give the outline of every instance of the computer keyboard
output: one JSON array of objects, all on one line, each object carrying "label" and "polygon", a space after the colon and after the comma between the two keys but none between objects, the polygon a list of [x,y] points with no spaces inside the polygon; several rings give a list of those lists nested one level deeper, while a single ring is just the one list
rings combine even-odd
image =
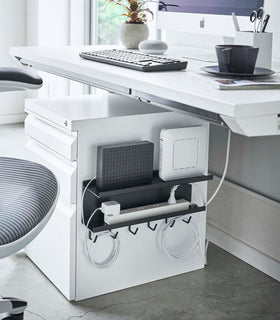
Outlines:
[{"label": "computer keyboard", "polygon": [[186,69],[188,61],[184,60],[180,60],[151,55],[137,52],[122,50],[110,49],[112,50],[89,51],[80,53],[80,56],[85,59],[92,60],[98,62],[115,65],[121,67],[132,69],[145,72],[160,71],[164,71],[179,70]]}]

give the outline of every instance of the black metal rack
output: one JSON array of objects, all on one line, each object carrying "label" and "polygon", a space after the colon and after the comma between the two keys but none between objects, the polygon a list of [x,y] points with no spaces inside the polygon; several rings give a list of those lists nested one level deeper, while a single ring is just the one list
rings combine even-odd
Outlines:
[{"label": "black metal rack", "polygon": [[[176,192],[177,199],[185,199],[189,201],[191,200],[192,187],[191,183],[207,181],[214,179],[212,175],[206,175],[189,178],[166,181],[161,180],[158,175],[158,171],[154,171],[154,177],[151,184],[144,185],[127,188],[104,191],[98,189],[98,188],[94,179],[89,186],[84,198],[84,210],[85,222],[86,224],[90,216],[95,209],[99,208],[102,202],[114,200],[120,203],[122,209],[126,209],[134,207],[149,205],[167,201],[170,193],[171,188],[175,185],[180,185]],[[104,221],[104,215],[99,209],[92,219],[89,225],[89,229],[96,233],[108,230],[112,230],[124,227],[129,227],[131,233],[136,234],[138,230],[138,227],[135,232],[130,229],[132,225],[147,223],[149,228],[154,231],[156,227],[152,228],[149,222],[187,215],[199,212],[205,211],[205,207],[192,206],[187,210],[163,214],[155,216],[132,220],[124,222],[108,225]],[[84,181],[84,187],[85,188],[89,181]]]},{"label": "black metal rack", "polygon": [[138,219],[136,219],[124,222],[109,225],[105,223],[104,224],[103,226],[95,227],[91,228],[94,233],[108,230],[112,230],[120,228],[139,224],[152,222],[153,221],[162,220],[174,217],[181,216],[189,215],[195,213],[203,211],[205,211],[205,206],[200,207],[196,206],[197,207],[193,207],[188,210],[169,213],[160,215],[154,216]]},{"label": "black metal rack", "polygon": [[[204,175],[195,177],[173,180],[169,181],[165,181],[160,178],[159,179],[158,171],[154,171],[152,184],[148,184],[139,186],[117,189],[106,191],[101,190],[96,186],[95,179],[93,182],[89,187],[89,190],[95,194],[99,198],[116,195],[125,193],[125,194],[129,193],[155,189],[165,188],[170,186],[171,187],[175,185],[187,184],[205,181],[212,180],[214,176],[210,175]],[[85,181],[84,183],[84,187],[86,186],[89,181]]]}]

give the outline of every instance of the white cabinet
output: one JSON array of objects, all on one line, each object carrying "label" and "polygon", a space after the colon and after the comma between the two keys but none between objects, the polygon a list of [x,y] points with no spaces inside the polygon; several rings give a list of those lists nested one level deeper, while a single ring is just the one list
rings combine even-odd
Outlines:
[{"label": "white cabinet", "polygon": [[58,154],[55,154],[54,152],[43,145],[30,139],[26,145],[26,149],[29,153],[29,158],[31,157],[33,160],[49,168],[56,176],[59,182],[60,186],[60,197],[67,205],[76,204],[76,198],[77,194],[76,190],[77,182],[77,163],[74,161],[71,162],[64,159]]},{"label": "white cabinet", "polygon": [[71,300],[75,299],[75,236],[74,238],[76,227],[76,205],[69,206],[65,205],[60,199],[52,216],[52,217],[47,225],[35,240],[27,247],[26,252],[33,262],[38,266],[66,297],[67,299]]},{"label": "white cabinet", "polygon": [[[85,252],[85,240],[86,232],[85,228],[81,223],[81,206],[82,186],[84,181],[95,177],[96,171],[96,164],[97,146],[102,145],[133,141],[148,140],[154,143],[154,170],[158,170],[159,156],[159,140],[161,128],[175,128],[193,125],[204,125],[208,130],[208,124],[204,121],[192,118],[186,115],[172,112],[133,99],[111,94],[104,94],[72,98],[45,99],[26,100],[26,111],[28,115],[26,122],[26,134],[29,140],[26,149],[29,158],[39,162],[51,169],[58,178],[60,185],[60,192],[59,203],[54,215],[41,236],[32,243],[27,252],[31,258],[62,293],[70,300],[80,300],[175,275],[204,267],[204,241],[201,241],[200,248],[191,260],[180,262],[171,260],[158,249],[156,232],[152,232],[146,225],[138,225],[139,231],[135,237],[125,228],[118,229],[121,246],[120,253],[116,262],[109,269],[99,269],[91,264]],[[201,239],[205,239],[206,213],[202,212],[195,215],[193,220],[200,232]],[[107,242],[103,243],[103,239],[98,239],[98,245],[94,250],[108,251]],[[202,182],[202,193],[206,196],[207,182]]]},{"label": "white cabinet", "polygon": [[77,160],[77,137],[75,133],[70,134],[58,129],[31,115],[25,120],[25,132],[27,136],[31,138],[54,151],[67,159],[71,161]]}]

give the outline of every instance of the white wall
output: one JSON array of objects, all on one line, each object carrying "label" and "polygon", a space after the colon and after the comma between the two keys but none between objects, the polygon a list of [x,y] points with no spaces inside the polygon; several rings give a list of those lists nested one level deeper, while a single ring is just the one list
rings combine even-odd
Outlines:
[{"label": "white wall", "polygon": [[69,0],[39,0],[27,0],[27,37],[27,45],[32,46],[50,46],[69,45]]},{"label": "white wall", "polygon": [[[61,46],[69,45],[69,0],[26,0],[27,24],[27,29],[26,37],[28,46]],[[54,97],[68,95],[69,85],[67,80],[44,73],[39,73],[43,77],[44,83],[43,88],[39,90],[38,97]]]},{"label": "white wall", "polygon": [[280,22],[279,18],[280,8],[280,1],[278,0],[265,0],[265,6],[267,11],[271,16],[267,29],[267,31],[273,31],[274,35],[273,46],[273,56],[278,59],[280,59]]},{"label": "white wall", "polygon": [[[79,45],[84,44],[84,0],[31,0],[27,0],[27,45],[32,46],[56,46]],[[38,96],[41,98],[65,96],[72,94],[83,94],[83,85],[71,82],[62,78],[41,72],[40,74],[43,78],[44,82],[43,88],[39,91]]]},{"label": "white wall", "polygon": [[[84,0],[0,0],[0,66],[13,66],[20,67],[9,54],[9,48],[12,46],[23,46],[27,45],[32,46],[54,46],[83,44],[84,38]],[[25,116],[24,111],[24,100],[26,96],[25,91],[17,92],[0,93],[0,124],[4,123],[19,122],[23,121]],[[45,97],[53,97],[71,94],[79,94],[83,93],[83,86],[58,77],[42,74],[44,81],[44,87],[40,92],[40,96]],[[30,92],[28,96],[36,94],[36,92]]]},{"label": "white wall", "polygon": [[[232,183],[225,181],[220,191],[217,196],[208,208],[207,217],[208,226],[207,227],[207,238],[211,241],[224,249],[234,255],[274,278],[280,282],[280,203],[269,199]],[[216,176],[213,181],[209,184],[208,192],[209,196],[214,192],[220,180]]]},{"label": "white wall", "polygon": [[[14,60],[9,54],[9,48],[12,46],[21,46],[25,45],[26,39],[26,0],[1,0],[0,5],[0,67],[14,66],[18,66]],[[25,93],[23,92],[9,92],[7,93],[0,93],[0,124],[2,123],[22,121],[23,117],[23,109]]]}]

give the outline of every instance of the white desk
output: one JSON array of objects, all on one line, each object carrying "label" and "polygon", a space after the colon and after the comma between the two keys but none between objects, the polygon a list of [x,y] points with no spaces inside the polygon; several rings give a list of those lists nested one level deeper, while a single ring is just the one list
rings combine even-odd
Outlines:
[{"label": "white desk", "polygon": [[[26,133],[29,138],[27,146],[31,159],[47,166],[59,177],[61,191],[58,205],[49,224],[28,249],[29,256],[69,300],[79,300],[190,271],[204,268],[204,244],[206,224],[206,211],[193,215],[193,221],[199,230],[200,238],[200,248],[189,261],[174,261],[165,256],[158,248],[155,234],[145,225],[138,225],[140,237],[133,237],[126,227],[118,230],[122,245],[121,254],[108,273],[93,267],[89,262],[84,249],[85,230],[81,224],[82,192],[82,182],[95,176],[97,146],[124,141],[129,137],[134,141],[143,140],[153,141],[155,148],[155,170],[158,170],[159,144],[159,131],[165,127],[178,127],[194,125],[204,125],[209,131],[209,122],[188,116],[190,114],[217,123],[226,122],[235,131],[248,135],[279,134],[277,114],[280,114],[280,91],[241,91],[223,92],[214,88],[196,75],[203,63],[190,61],[188,71],[152,73],[144,73],[80,59],[78,53],[86,48],[14,48],[12,52],[22,63],[41,70],[121,94],[150,101],[183,113],[167,112],[148,104],[116,95],[109,95],[107,102],[99,97],[94,96],[75,98],[32,100],[27,101],[26,110],[29,114],[26,121]],[[201,199],[201,193],[206,199],[207,182],[200,182],[200,193],[194,188],[190,200],[197,204]]]},{"label": "white desk", "polygon": [[[13,48],[11,52],[22,64],[29,65],[40,70],[97,87],[149,101],[180,111],[187,112],[211,121],[220,123],[225,122],[234,132],[248,136],[278,135],[280,131],[280,123],[278,115],[280,114],[280,90],[231,91],[223,91],[215,89],[208,83],[194,74],[200,71],[200,67],[211,64],[194,61],[189,61],[188,69],[184,71],[153,73],[145,73],[81,59],[78,54],[85,50],[104,48],[100,47],[63,47],[57,48],[23,47]],[[183,55],[183,52],[174,50],[168,52],[173,55]]]}]

